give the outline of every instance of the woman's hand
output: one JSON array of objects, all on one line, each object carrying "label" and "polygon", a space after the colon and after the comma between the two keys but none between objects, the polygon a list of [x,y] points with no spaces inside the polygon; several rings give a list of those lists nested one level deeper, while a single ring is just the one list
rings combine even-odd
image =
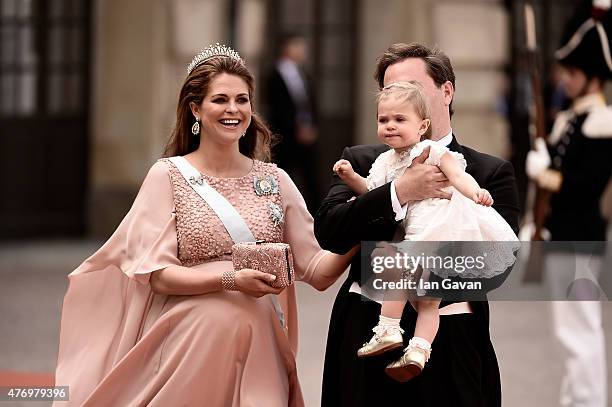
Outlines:
[{"label": "woman's hand", "polygon": [[235,284],[237,290],[254,297],[259,298],[267,294],[278,294],[282,292],[284,288],[273,288],[270,284],[275,281],[276,276],[253,269],[242,269],[235,272]]},{"label": "woman's hand", "polygon": [[493,199],[491,195],[488,190],[481,188],[476,191],[476,193],[474,197],[474,201],[478,204],[485,206],[491,206],[493,203]]}]

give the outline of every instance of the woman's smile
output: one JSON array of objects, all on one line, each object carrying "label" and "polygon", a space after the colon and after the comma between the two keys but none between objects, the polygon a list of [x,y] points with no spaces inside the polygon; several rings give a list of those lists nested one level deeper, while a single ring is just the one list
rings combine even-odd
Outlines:
[{"label": "woman's smile", "polygon": [[237,119],[220,119],[218,122],[225,128],[230,130],[234,130],[235,129],[239,126],[242,121],[243,120]]}]

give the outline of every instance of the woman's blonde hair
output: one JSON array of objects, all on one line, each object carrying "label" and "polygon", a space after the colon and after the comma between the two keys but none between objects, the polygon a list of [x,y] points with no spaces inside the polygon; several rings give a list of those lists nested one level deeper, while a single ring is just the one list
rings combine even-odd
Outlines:
[{"label": "woman's blonde hair", "polygon": [[432,134],[430,114],[423,91],[422,85],[416,81],[410,81],[406,82],[401,82],[391,83],[378,92],[376,101],[378,106],[383,99],[393,97],[401,103],[409,102],[413,107],[415,112],[419,118],[430,120],[430,124],[425,133],[421,136],[421,140],[430,139]]}]

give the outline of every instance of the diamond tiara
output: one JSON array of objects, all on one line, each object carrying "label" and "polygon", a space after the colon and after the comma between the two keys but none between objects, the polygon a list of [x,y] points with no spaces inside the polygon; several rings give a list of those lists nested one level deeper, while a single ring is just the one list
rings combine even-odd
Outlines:
[{"label": "diamond tiara", "polygon": [[207,60],[213,57],[218,56],[222,56],[231,58],[238,61],[243,64],[245,63],[240,56],[236,51],[231,48],[221,44],[215,43],[214,45],[210,45],[205,48],[193,58],[187,69],[187,76],[198,66]]}]

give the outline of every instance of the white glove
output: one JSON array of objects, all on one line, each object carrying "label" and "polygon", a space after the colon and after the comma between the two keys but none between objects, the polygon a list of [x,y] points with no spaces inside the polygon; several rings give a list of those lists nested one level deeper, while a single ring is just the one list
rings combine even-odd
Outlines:
[{"label": "white glove", "polygon": [[535,180],[545,170],[549,168],[551,161],[550,156],[547,149],[546,142],[541,138],[537,138],[535,141],[535,149],[528,152],[526,160],[526,172],[529,177]]},{"label": "white glove", "polygon": [[593,2],[593,6],[604,10],[609,10],[611,7],[611,1],[609,0],[594,0]]}]

